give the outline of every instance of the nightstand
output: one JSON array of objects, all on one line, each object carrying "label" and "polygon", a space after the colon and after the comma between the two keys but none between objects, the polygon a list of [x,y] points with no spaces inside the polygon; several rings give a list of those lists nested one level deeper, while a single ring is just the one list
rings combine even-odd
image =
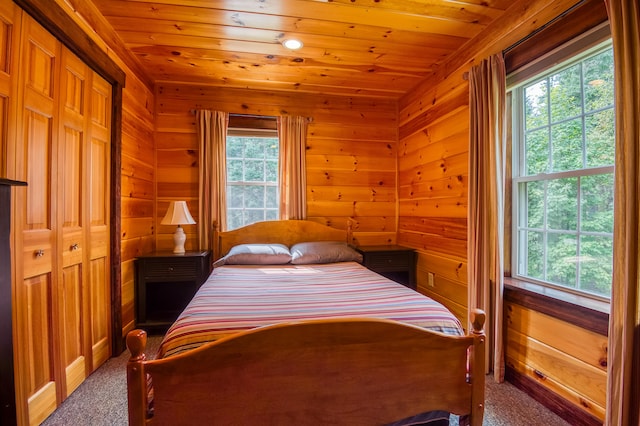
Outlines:
[{"label": "nightstand", "polygon": [[396,245],[382,245],[378,246],[360,246],[355,249],[363,255],[363,265],[369,269],[406,286],[415,290],[416,288],[416,254],[414,249]]},{"label": "nightstand", "polygon": [[198,289],[207,278],[211,270],[210,251],[198,251],[181,254],[175,254],[171,252],[156,252],[138,257],[135,262],[136,268],[136,309],[137,319],[136,326],[151,332],[164,332],[169,327],[190,301]]}]

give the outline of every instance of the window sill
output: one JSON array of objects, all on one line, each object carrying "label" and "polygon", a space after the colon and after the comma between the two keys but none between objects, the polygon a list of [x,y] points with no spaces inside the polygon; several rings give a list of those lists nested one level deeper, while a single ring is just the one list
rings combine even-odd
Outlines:
[{"label": "window sill", "polygon": [[512,302],[556,318],[602,335],[608,335],[609,310],[609,304],[578,295],[546,287],[511,277],[504,277],[505,291],[504,297],[506,301]]}]

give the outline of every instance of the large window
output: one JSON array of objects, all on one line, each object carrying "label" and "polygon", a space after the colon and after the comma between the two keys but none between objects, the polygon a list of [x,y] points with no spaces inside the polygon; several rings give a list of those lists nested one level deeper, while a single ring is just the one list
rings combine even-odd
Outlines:
[{"label": "large window", "polygon": [[514,276],[603,298],[611,297],[612,272],[614,177],[614,108],[613,53],[609,43],[587,51],[561,64],[511,88],[513,103],[514,192],[513,201],[513,270]]},{"label": "large window", "polygon": [[227,140],[227,226],[229,230],[259,221],[279,219],[278,175],[278,163],[279,143],[276,131],[266,135],[258,135],[230,130]]}]

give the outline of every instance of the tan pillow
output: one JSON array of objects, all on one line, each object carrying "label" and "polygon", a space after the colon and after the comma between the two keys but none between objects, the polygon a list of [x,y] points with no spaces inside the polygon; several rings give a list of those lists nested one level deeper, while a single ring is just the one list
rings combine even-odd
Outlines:
[{"label": "tan pillow", "polygon": [[292,258],[291,261],[292,264],[314,264],[341,262],[354,261],[362,263],[362,255],[345,242],[335,241],[324,241],[320,242],[306,242],[293,245],[290,250]]}]

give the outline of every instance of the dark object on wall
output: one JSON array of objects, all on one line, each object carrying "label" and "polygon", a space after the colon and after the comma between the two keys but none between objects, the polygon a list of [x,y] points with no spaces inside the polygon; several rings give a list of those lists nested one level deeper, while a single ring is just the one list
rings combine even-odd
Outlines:
[{"label": "dark object on wall", "polygon": [[26,186],[25,182],[16,181],[0,178],[0,226],[0,384],[0,417],[2,425],[12,425],[17,423],[16,414],[12,334],[12,308],[11,303],[12,299],[10,233],[11,223],[11,186]]}]

